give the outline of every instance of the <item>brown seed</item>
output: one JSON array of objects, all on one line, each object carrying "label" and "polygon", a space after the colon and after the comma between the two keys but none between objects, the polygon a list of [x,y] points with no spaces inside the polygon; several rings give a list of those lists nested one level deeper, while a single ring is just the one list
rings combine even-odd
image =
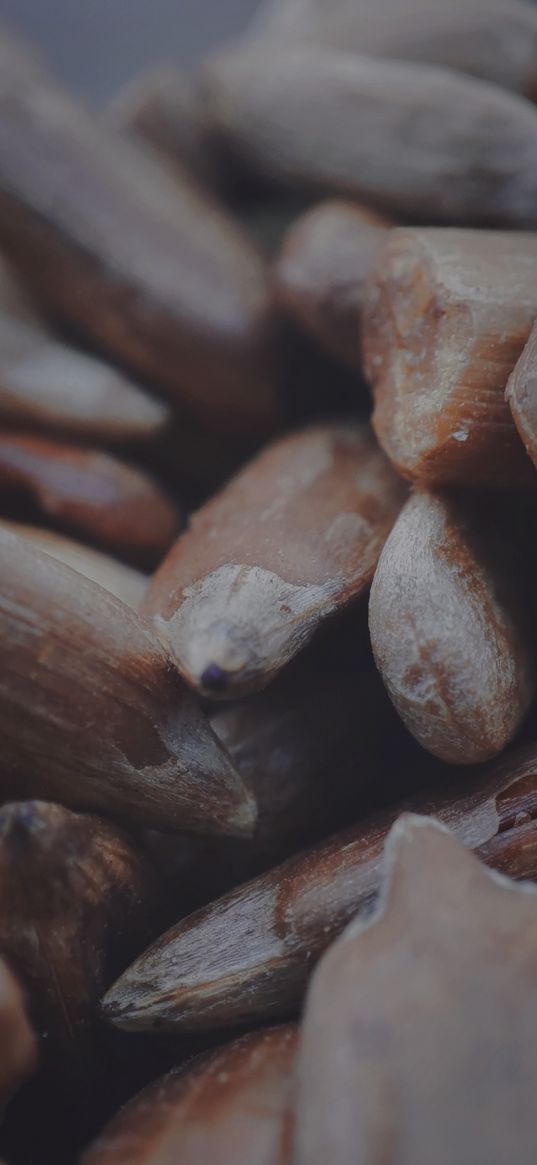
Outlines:
[{"label": "brown seed", "polygon": [[385,220],[355,204],[338,201],[328,201],[319,204],[296,220],[287,234],[279,257],[276,262],[274,277],[275,294],[280,305],[304,327],[320,345],[351,368],[360,369],[359,319],[364,302],[365,284],[390,224]]},{"label": "brown seed", "polygon": [[35,1068],[37,1058],[36,1041],[28,1021],[20,987],[4,961],[0,960],[0,1108],[4,1107],[27,1077],[31,1075]]},{"label": "brown seed", "polygon": [[229,698],[256,690],[269,682],[309,640],[325,619],[356,601],[370,582],[383,542],[402,504],[403,487],[376,446],[367,424],[349,423],[315,427],[287,437],[268,447],[193,517],[190,527],[168,554],[148,588],[143,609],[150,615],[159,634],[166,640],[181,671],[190,684],[213,697]]},{"label": "brown seed", "polygon": [[[537,749],[535,745],[523,755],[505,758],[476,777],[474,769],[456,784],[443,782],[440,788],[379,813],[233,891],[173,927],[130,967],[106,995],[103,1005],[104,1014],[121,1029],[208,1029],[289,1016],[298,1006],[314,964],[356,913],[367,916],[378,891],[382,849],[391,826],[403,810],[439,817],[468,847],[483,853],[491,867],[497,860],[502,871],[537,878]],[[532,830],[523,836],[524,858],[505,841],[512,831],[531,821]]]},{"label": "brown seed", "polygon": [[224,177],[219,171],[217,159],[210,147],[201,105],[195,86],[187,75],[170,66],[160,65],[136,78],[114,98],[107,110],[106,121],[116,130],[141,137],[167,161],[178,165],[206,186],[219,187]]},{"label": "brown seed", "polygon": [[142,602],[148,580],[147,576],[120,562],[102,553],[84,545],[66,538],[50,530],[19,523],[2,520],[0,524],[0,529],[9,531],[26,540],[32,546],[65,564],[101,586],[134,610],[138,610]]},{"label": "brown seed", "polygon": [[146,1089],[123,1109],[83,1157],[80,1165],[162,1165],[173,1160],[173,1165],[277,1165],[290,1165],[292,1117],[291,1101],[297,1029],[292,1025],[249,1034],[196,1060],[189,1065],[175,1070]]},{"label": "brown seed", "polygon": [[264,437],[280,419],[266,340],[270,309],[264,264],[249,241],[223,209],[178,172],[174,175],[142,146],[107,128],[43,75],[27,78],[10,69],[0,77],[0,241],[37,297],[55,314],[162,389],[221,433],[239,432]]},{"label": "brown seed", "polygon": [[60,800],[69,806],[114,814],[149,828],[223,833],[248,832],[252,828],[255,809],[231,763],[216,741],[193,697],[186,691],[163,647],[137,615],[100,587],[7,532],[0,529],[0,732],[2,736],[2,789],[5,797],[37,796]]},{"label": "brown seed", "polygon": [[320,657],[316,667],[314,659],[300,660],[285,670],[280,679],[266,690],[238,703],[220,707],[211,715],[212,728],[225,747],[238,771],[258,804],[258,820],[255,838],[240,845],[250,850],[253,862],[267,866],[352,819],[362,806],[368,790],[379,779],[385,755],[386,734],[390,725],[390,710],[386,695],[369,666],[355,672],[329,668]]},{"label": "brown seed", "polygon": [[537,256],[537,235],[433,229],[393,230],[371,277],[363,320],[365,371],[374,388],[375,406],[373,421],[376,433],[392,461],[406,477],[440,485],[468,484],[472,486],[535,487],[537,478],[518,438],[504,394],[507,381],[525,345],[537,313],[537,291],[533,277],[533,263]]},{"label": "brown seed", "polygon": [[537,467],[537,324],[534,324],[528,340],[507,384],[506,397],[519,434],[532,461]]},{"label": "brown seed", "polygon": [[178,515],[171,501],[156,482],[143,471],[100,451],[57,442],[49,438],[3,431],[0,435],[0,493],[5,511],[10,514],[16,501],[30,501],[39,513],[58,523],[62,528],[110,548],[112,552],[134,558],[143,563],[154,564],[171,544],[178,525]]},{"label": "brown seed", "polygon": [[[345,669],[338,659],[332,662],[313,645],[266,690],[240,702],[218,706],[209,721],[258,806],[256,833],[251,839],[177,838],[151,832],[146,842],[173,895],[175,910],[170,922],[208,902],[235,886],[348,823],[361,813],[379,787],[384,789],[393,764],[392,745],[400,764],[401,752],[395,715],[379,678],[371,668],[371,661],[359,660],[356,668]],[[355,637],[355,628],[346,626],[346,634]]]},{"label": "brown seed", "polygon": [[57,341],[44,330],[37,321],[15,319],[3,305],[0,287],[0,422],[49,430],[83,440],[114,442],[154,438],[171,416],[168,407],[129,382],[125,376],[113,368]]},{"label": "brown seed", "polygon": [[521,887],[486,870],[449,832],[427,818],[402,817],[390,833],[383,862],[383,894],[372,919],[356,919],[325,956],[315,973],[308,995],[298,1055],[295,1163],[304,1165],[376,1165],[382,1159],[396,1165],[504,1165],[510,1159],[520,1165],[534,1165],[537,1134],[534,1085],[537,1074],[537,889],[527,884]]},{"label": "brown seed", "polygon": [[352,52],[447,66],[494,82],[504,87],[534,95],[537,82],[537,16],[528,4],[512,0],[452,0],[446,5],[443,0],[375,0],[374,5],[366,0],[334,0],[328,5],[322,0],[274,0],[264,8],[263,35],[289,41],[290,37]]},{"label": "brown seed", "polygon": [[26,990],[33,1022],[41,1038],[41,1059],[44,1070],[60,1062],[78,1075],[84,1075],[96,1036],[95,1002],[116,973],[155,929],[157,882],[154,871],[120,829],[98,818],[76,814],[58,805],[34,800],[4,805],[0,810],[0,949]]},{"label": "brown seed", "polygon": [[499,523],[498,505],[490,511],[467,500],[419,491],[408,500],[384,547],[372,586],[369,623],[374,656],[390,697],[407,728],[425,749],[451,764],[476,763],[499,754],[517,731],[533,699],[535,688],[529,604],[517,565],[516,551]]},{"label": "brown seed", "polygon": [[29,801],[4,806],[0,811],[0,950],[15,970],[26,992],[29,1011],[39,1039],[39,1070],[10,1111],[6,1136],[19,1144],[22,1160],[38,1121],[43,1142],[53,1158],[60,1147],[78,1146],[89,1138],[128,1093],[131,1078],[131,1090],[147,1079],[138,1060],[137,1042],[127,1045],[121,1034],[106,1035],[95,1004],[106,987],[140,947],[158,931],[164,917],[157,878],[149,862],[121,830],[98,818],[74,814],[58,805]]},{"label": "brown seed", "polygon": [[242,45],[218,57],[207,70],[205,84],[207,116],[214,132],[234,157],[269,178],[313,191],[356,198],[399,217],[415,220],[479,225],[534,226],[537,222],[537,112],[530,102],[490,84],[440,68],[298,46],[246,46]]}]

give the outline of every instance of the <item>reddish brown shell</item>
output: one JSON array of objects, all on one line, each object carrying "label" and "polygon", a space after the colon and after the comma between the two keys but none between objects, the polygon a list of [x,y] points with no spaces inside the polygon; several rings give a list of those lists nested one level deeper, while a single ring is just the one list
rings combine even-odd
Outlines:
[{"label": "reddish brown shell", "polygon": [[533,277],[533,263],[537,258],[537,235],[433,229],[401,229],[393,231],[371,276],[363,319],[362,333],[366,375],[373,386],[375,406],[373,424],[381,444],[401,473],[408,477],[433,484],[536,488],[537,477],[518,437],[504,394],[507,381],[525,344],[537,312],[537,291]]},{"label": "reddish brown shell", "polygon": [[75,439],[106,442],[143,441],[155,437],[171,417],[171,412],[167,406],[135,385],[116,369],[57,340],[37,320],[16,318],[17,305],[5,304],[0,281],[0,422],[48,430],[58,435],[65,434]]},{"label": "reddish brown shell", "polygon": [[370,583],[383,542],[402,504],[405,489],[378,448],[367,425],[352,422],[315,427],[284,438],[265,450],[194,516],[188,529],[168,554],[147,590],[143,611],[151,616],[156,630],[168,644],[183,675],[193,687],[228,698],[263,687],[304,646],[325,619],[356,601]]},{"label": "reddish brown shell", "polygon": [[10,533],[0,529],[0,732],[2,736],[1,786],[5,799],[30,795],[56,799],[76,808],[92,809],[165,830],[193,829],[211,833],[251,830],[256,809],[191,694],[184,687],[163,647],[137,615],[99,586]]},{"label": "reddish brown shell", "polygon": [[248,1034],[235,1042],[224,1046],[157,1081],[127,1105],[84,1156],[80,1165],[162,1165],[173,1160],[173,1165],[253,1165],[291,1165],[292,1093],[294,1059],[297,1040],[297,1029],[290,1025]]},{"label": "reddish brown shell", "polygon": [[129,1029],[204,1030],[285,1017],[299,1005],[313,965],[355,914],[367,917],[378,892],[382,849],[392,824],[403,810],[437,816],[468,846],[509,875],[537,878],[537,750],[535,745],[521,755],[509,756],[477,776],[474,768],[455,783],[444,778],[439,788],[378,814],[225,895],[173,927],[126,971],[104,998],[104,1012],[116,1025]]},{"label": "reddish brown shell", "polygon": [[386,688],[406,727],[427,750],[451,764],[476,763],[498,755],[517,731],[536,694],[529,603],[515,549],[500,523],[497,509],[490,513],[466,499],[419,492],[408,500],[384,547],[371,589],[369,621],[373,651]]},{"label": "reddish brown shell", "polygon": [[30,287],[49,311],[154,384],[218,432],[249,434],[259,438],[274,430],[280,418],[268,340],[271,312],[264,264],[251,242],[225,210],[177,170],[173,176],[152,152],[115,131],[72,99],[43,71],[6,67],[0,86],[0,241]]},{"label": "reddish brown shell", "polygon": [[179,516],[172,502],[154,479],[141,470],[99,450],[88,449],[42,437],[3,431],[0,435],[0,497],[8,514],[20,503],[30,502],[36,510],[68,531],[86,538],[143,564],[154,564],[169,547],[177,530]]},{"label": "reddish brown shell", "polygon": [[138,610],[142,602],[148,580],[147,576],[119,561],[81,543],[73,541],[47,529],[14,522],[0,521],[0,529],[7,530],[30,543],[33,547],[53,557],[101,586],[134,610]]}]

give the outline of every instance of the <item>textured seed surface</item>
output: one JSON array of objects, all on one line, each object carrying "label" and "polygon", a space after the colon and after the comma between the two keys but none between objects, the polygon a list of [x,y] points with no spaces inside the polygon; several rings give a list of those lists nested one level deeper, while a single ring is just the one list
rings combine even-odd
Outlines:
[{"label": "textured seed surface", "polygon": [[[357,912],[366,917],[378,892],[382,849],[389,829],[403,810],[438,816],[468,847],[484,853],[485,861],[511,875],[537,878],[537,752],[534,746],[522,754],[502,759],[478,777],[473,769],[457,782],[429,793],[370,818],[233,891],[173,927],[132,965],[109,991],[104,1002],[104,1013],[115,1023],[127,1029],[208,1029],[284,1017],[298,1006],[314,963]],[[531,826],[530,835],[518,835],[511,845],[517,822]]]},{"label": "textured seed surface", "polygon": [[0,529],[7,530],[30,543],[30,545],[60,561],[101,586],[134,610],[138,610],[142,602],[148,580],[147,576],[105,554],[46,529],[15,522],[0,521]]},{"label": "textured seed surface", "polygon": [[101,451],[62,443],[49,438],[2,430],[0,434],[0,496],[8,513],[15,498],[32,502],[39,512],[71,532],[95,541],[119,555],[126,554],[153,564],[166,550],[173,540],[180,519],[175,507],[160,485],[144,471]]},{"label": "textured seed surface", "polygon": [[170,831],[188,828],[209,832],[249,831],[256,813],[242,783],[215,739],[193,697],[187,692],[162,646],[136,614],[103,589],[4,530],[0,530],[0,729],[3,741],[1,784],[7,796],[46,796],[74,807],[118,814],[122,818]]},{"label": "textured seed surface", "polygon": [[531,103],[496,86],[440,68],[303,46],[241,45],[220,55],[207,69],[205,82],[207,115],[215,131],[240,159],[263,176],[313,191],[359,199],[389,213],[416,221],[531,227],[537,222],[536,200],[537,184],[537,112]]},{"label": "textured seed surface", "polygon": [[416,493],[406,504],[381,556],[370,595],[370,628],[373,651],[387,690],[407,728],[425,748],[449,763],[477,763],[500,753],[515,733],[531,703],[535,689],[527,599],[515,550],[511,548],[505,529],[496,530],[497,512],[488,515],[479,507],[472,512],[471,500],[455,500],[439,494]]},{"label": "textured seed surface", "polygon": [[533,1086],[537,1071],[537,890],[528,883],[519,886],[487,870],[439,825],[423,818],[402,817],[392,831],[386,847],[383,894],[373,918],[353,922],[319,965],[308,994],[299,1052],[296,1165],[376,1165],[383,1157],[395,1165],[497,1165],[511,1159],[523,1165],[534,1162],[537,1127]]},{"label": "textured seed surface", "polygon": [[[244,432],[262,436],[272,429],[279,416],[265,335],[269,311],[264,265],[246,236],[228,215],[185,176],[173,174],[138,143],[122,137],[77,104],[48,76],[6,67],[0,84],[0,241],[40,300],[54,313],[140,375],[157,384],[219,432]],[[8,54],[0,48],[0,62]]]},{"label": "textured seed surface", "polygon": [[362,328],[365,371],[374,389],[374,427],[384,449],[405,476],[438,484],[459,484],[534,488],[537,480],[517,434],[504,395],[507,382],[529,336],[537,310],[537,296],[532,272],[537,250],[537,235],[434,229],[393,231],[370,278]]},{"label": "textured seed surface", "polygon": [[356,600],[370,582],[383,542],[401,506],[405,489],[378,449],[366,424],[320,426],[292,435],[267,448],[193,517],[188,531],[178,540],[151,581],[143,608],[169,646],[187,682],[215,697],[242,694],[265,685],[307,642],[327,617]]}]

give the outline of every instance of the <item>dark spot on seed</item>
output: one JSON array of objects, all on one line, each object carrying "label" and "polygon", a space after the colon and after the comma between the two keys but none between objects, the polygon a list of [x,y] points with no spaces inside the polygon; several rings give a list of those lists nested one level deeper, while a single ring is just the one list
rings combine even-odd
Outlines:
[{"label": "dark spot on seed", "polygon": [[204,671],[201,677],[201,685],[209,691],[218,692],[223,691],[227,686],[229,678],[228,673],[221,668],[217,664],[211,663]]}]

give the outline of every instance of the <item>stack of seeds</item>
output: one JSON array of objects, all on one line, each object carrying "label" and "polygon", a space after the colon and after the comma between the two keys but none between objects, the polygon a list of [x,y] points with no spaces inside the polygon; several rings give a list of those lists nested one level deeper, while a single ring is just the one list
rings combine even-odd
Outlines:
[{"label": "stack of seeds", "polygon": [[247,35],[206,62],[195,79],[158,69],[93,117],[64,93],[42,62],[5,30],[0,39],[0,1043],[0,1155],[12,1165],[436,1165],[534,1165],[537,1137],[537,770],[534,522],[537,500],[537,10],[515,0],[271,0]]}]

